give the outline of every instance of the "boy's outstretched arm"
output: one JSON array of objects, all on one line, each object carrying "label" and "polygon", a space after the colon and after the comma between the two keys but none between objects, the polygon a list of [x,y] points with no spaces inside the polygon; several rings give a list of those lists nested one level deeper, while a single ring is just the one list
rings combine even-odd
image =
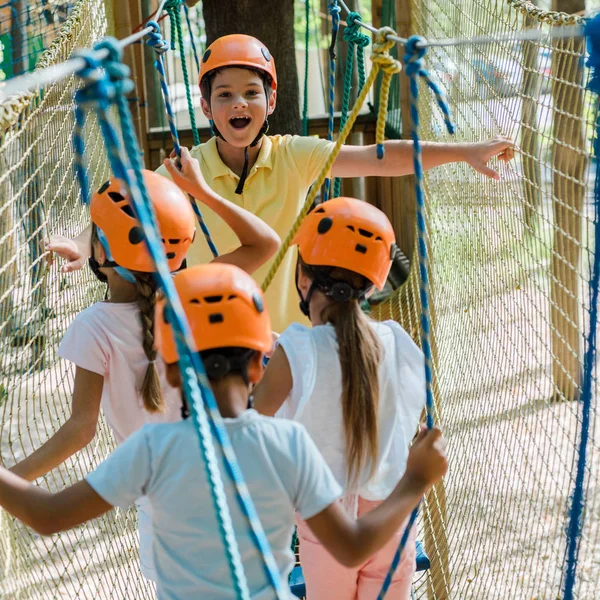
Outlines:
[{"label": "boy's outstretched arm", "polygon": [[8,512],[42,535],[50,535],[57,532],[70,529],[80,524],[97,517],[114,508],[99,496],[86,481],[81,481],[59,493],[53,494],[28,482],[0,466],[0,505]]},{"label": "boy's outstretched arm", "polygon": [[[413,162],[413,142],[406,140],[389,140],[384,143],[385,150],[384,159],[377,159],[376,145],[362,146],[344,145],[332,167],[332,177],[401,176],[414,173]],[[439,142],[421,142],[423,166],[424,170],[455,162],[465,162],[477,171],[493,179],[500,179],[499,173],[487,165],[491,158],[496,157],[506,163],[514,157],[515,144],[507,138],[498,136],[482,142],[443,143]]]},{"label": "boy's outstretched arm", "polygon": [[447,462],[445,454],[446,443],[438,429],[422,431],[410,450],[406,472],[390,496],[377,508],[355,521],[349,517],[339,503],[333,503],[324,510],[306,521],[314,534],[336,560],[343,565],[350,568],[362,563],[385,545],[399,529],[430,487],[440,480],[447,470]]},{"label": "boy's outstretched arm", "polygon": [[164,161],[164,165],[173,181],[183,190],[207,206],[219,216],[233,230],[240,242],[241,246],[233,251],[215,258],[214,261],[233,264],[252,274],[277,252],[281,244],[281,240],[274,230],[258,217],[215,193],[207,184],[201,172],[198,161],[191,156],[187,148],[182,148],[181,157],[181,169],[177,165],[177,159],[168,159]]}]

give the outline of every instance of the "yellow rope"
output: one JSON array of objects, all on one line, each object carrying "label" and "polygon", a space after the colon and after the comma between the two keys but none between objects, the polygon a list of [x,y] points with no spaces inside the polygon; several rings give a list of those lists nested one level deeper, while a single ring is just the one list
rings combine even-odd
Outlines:
[{"label": "yellow rope", "polygon": [[335,145],[319,176],[313,186],[306,200],[304,205],[275,258],[271,267],[261,286],[263,291],[267,290],[281,264],[286,253],[304,218],[309,211],[319,190],[330,172],[332,167],[354,124],[372,86],[380,70],[384,71],[384,82],[387,81],[387,88],[385,98],[383,88],[380,105],[377,129],[381,128],[381,138],[378,131],[377,139],[383,141],[385,128],[385,121],[391,76],[401,70],[401,63],[392,57],[389,53],[395,42],[390,42],[385,38],[389,34],[397,35],[391,28],[385,27],[377,32],[373,46],[373,53],[371,59],[373,63],[372,69],[345,125],[339,135]]},{"label": "yellow rope", "polygon": [[380,92],[380,97],[376,129],[376,144],[383,144],[385,137],[385,129],[391,82],[393,75],[401,71],[401,63],[392,57],[389,52],[395,45],[394,40],[388,40],[386,36],[390,35],[396,35],[394,31],[389,27],[383,27],[378,32],[373,43],[373,55],[371,60],[377,67],[383,71],[383,75]]}]

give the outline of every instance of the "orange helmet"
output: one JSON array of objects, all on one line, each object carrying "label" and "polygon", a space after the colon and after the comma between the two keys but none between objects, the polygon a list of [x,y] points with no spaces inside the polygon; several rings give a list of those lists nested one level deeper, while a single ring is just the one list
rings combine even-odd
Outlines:
[{"label": "orange helmet", "polygon": [[[191,329],[197,351],[228,347],[246,348],[265,353],[272,349],[272,333],[270,319],[261,290],[251,276],[239,268],[225,263],[210,263],[192,267],[176,274],[173,279]],[[164,298],[157,302],[155,316],[155,344],[166,364],[178,362],[178,354],[168,317],[165,313],[166,303]]]},{"label": "orange helmet", "polygon": [[395,249],[395,235],[391,224],[383,212],[366,202],[350,198],[340,197],[318,205],[306,216],[292,242],[298,245],[301,258],[307,265],[338,267],[357,273],[365,277],[379,289],[383,288],[390,270]]},{"label": "orange helmet", "polygon": [[[120,266],[132,271],[145,272],[153,272],[155,267],[144,242],[144,233],[137,220],[124,182],[118,179],[113,179],[106,182],[92,197],[90,208],[92,222],[102,231],[108,242],[113,260]],[[167,178],[149,170],[142,170],[143,178],[157,218],[160,234],[171,272],[179,269],[193,240],[195,231],[195,222],[194,213],[189,200],[176,184]]]},{"label": "orange helmet", "polygon": [[257,39],[251,36],[240,34],[231,34],[219,38],[212,43],[205,52],[202,58],[199,77],[199,84],[202,85],[203,78],[210,72],[219,68],[237,66],[248,67],[262,71],[270,77],[272,90],[277,90],[277,77],[274,60],[266,46]]}]

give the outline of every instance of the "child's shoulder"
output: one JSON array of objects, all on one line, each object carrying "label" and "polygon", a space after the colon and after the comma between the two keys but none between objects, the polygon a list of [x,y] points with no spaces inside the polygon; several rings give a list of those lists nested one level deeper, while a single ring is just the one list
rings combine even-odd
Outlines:
[{"label": "child's shoulder", "polygon": [[308,435],[303,425],[292,420],[284,419],[262,415],[258,413],[253,409],[246,411],[243,417],[245,423],[261,431],[265,437],[270,438],[274,441],[277,446],[281,447],[283,441],[286,445],[296,445],[298,442],[302,443],[304,435]]},{"label": "child's shoulder", "polygon": [[312,150],[317,147],[332,143],[327,140],[320,138],[317,136],[307,136],[287,134],[280,134],[276,135],[268,136],[274,150],[286,150],[294,152],[301,151]]},{"label": "child's shoulder", "polygon": [[93,304],[77,314],[73,323],[98,323],[106,325],[112,321],[106,320],[121,314],[128,316],[130,314],[137,314],[138,308],[136,303],[114,303],[102,301]]},{"label": "child's shoulder", "polygon": [[404,362],[411,363],[415,361],[420,364],[422,360],[422,351],[403,327],[395,321],[390,320],[379,322],[371,322],[372,326],[385,347],[393,346],[396,350],[398,358]]}]

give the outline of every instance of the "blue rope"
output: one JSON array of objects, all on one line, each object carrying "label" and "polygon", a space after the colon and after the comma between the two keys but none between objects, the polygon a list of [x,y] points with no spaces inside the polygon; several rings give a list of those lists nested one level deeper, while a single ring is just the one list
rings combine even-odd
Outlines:
[{"label": "blue rope", "polygon": [[[334,123],[335,82],[336,80],[336,56],[335,49],[340,21],[340,13],[341,9],[338,5],[338,0],[329,0],[329,11],[332,18],[332,34],[331,43],[329,49],[329,102],[328,111],[329,115],[328,124],[328,140],[333,141]],[[327,201],[329,197],[331,185],[331,179],[327,178],[324,184],[323,197],[323,201]]]},{"label": "blue rope", "polygon": [[[426,422],[428,429],[434,426],[434,401],[432,387],[433,381],[430,320],[428,260],[427,243],[427,230],[423,186],[423,171],[419,129],[420,123],[418,103],[419,97],[418,81],[421,77],[433,92],[444,117],[447,129],[452,135],[455,131],[445,99],[437,86],[431,79],[423,64],[426,48],[416,45],[424,39],[414,35],[407,42],[404,55],[405,72],[409,79],[410,93],[411,134],[413,142],[413,156],[417,210],[418,244],[420,284],[421,318],[421,341],[425,362],[426,392]],[[398,566],[404,548],[408,540],[409,534],[418,514],[418,505],[411,515],[393,559],[388,573],[377,599],[382,600],[389,590],[394,572]]]},{"label": "blue rope", "polygon": [[[583,514],[585,502],[585,476],[587,468],[587,454],[589,442],[590,418],[593,395],[594,369],[596,358],[596,342],[598,315],[598,301],[600,282],[600,257],[598,253],[598,242],[600,238],[600,165],[598,161],[600,157],[600,115],[596,122],[596,132],[594,142],[594,156],[596,160],[596,170],[594,190],[594,254],[589,283],[590,306],[589,311],[589,329],[585,342],[584,363],[580,401],[581,411],[580,437],[577,453],[576,475],[570,501],[566,533],[567,539],[563,581],[563,600],[573,600],[579,550],[583,526]],[[591,76],[587,88],[600,95],[600,15],[585,24],[585,31],[588,41],[589,56],[587,64],[591,69]]]},{"label": "blue rope", "polygon": [[[168,117],[169,127],[175,151],[179,158],[181,155],[181,148],[169,94],[164,65],[164,59],[163,54],[169,50],[169,43],[162,37],[159,25],[154,21],[149,21],[146,26],[154,28],[152,32],[148,34],[146,44],[154,49],[156,54],[155,66],[159,74],[160,84]],[[190,197],[191,204],[200,227],[204,235],[208,245],[214,257],[220,256],[209,231],[197,202]]]},{"label": "blue rope", "polygon": [[[77,105],[96,108],[110,163],[115,176],[123,180],[128,189],[136,215],[144,231],[146,244],[156,266],[156,277],[165,294],[177,345],[185,395],[190,399],[190,410],[199,435],[200,444],[219,525],[236,591],[237,598],[246,599],[250,597],[212,440],[212,434],[216,437],[224,457],[226,469],[235,486],[237,501],[250,526],[252,538],[260,552],[268,579],[275,590],[278,598],[284,598],[278,569],[238,464],[198,353],[192,351],[194,344],[186,317],[171,276],[158,234],[155,216],[143,181],[139,147],[135,138],[131,114],[123,92],[132,85],[128,77],[128,69],[121,62],[122,52],[115,39],[107,38],[94,49],[108,48],[110,55],[101,65],[105,75],[101,80],[102,72],[96,70],[88,53],[81,56],[88,61],[81,73],[86,79],[86,86],[76,94]],[[124,142],[124,154],[120,147],[118,138],[108,118],[108,109],[111,103],[116,103]],[[133,178],[129,173],[125,157],[129,158],[129,166],[133,171]]]}]

